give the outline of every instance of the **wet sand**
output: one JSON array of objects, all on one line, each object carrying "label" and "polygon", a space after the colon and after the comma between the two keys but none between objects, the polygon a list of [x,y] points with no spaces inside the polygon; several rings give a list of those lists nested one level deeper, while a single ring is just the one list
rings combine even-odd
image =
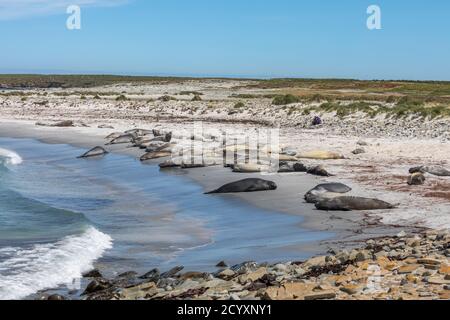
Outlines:
[{"label": "wet sand", "polygon": [[[238,198],[247,202],[255,207],[299,216],[303,218],[302,228],[318,231],[327,231],[333,234],[333,238],[319,243],[302,244],[302,250],[310,251],[312,255],[325,253],[329,248],[358,247],[363,240],[394,235],[402,231],[412,232],[422,230],[413,226],[403,226],[382,224],[377,216],[370,216],[360,212],[344,212],[330,213],[316,210],[313,205],[306,204],[303,199],[303,195],[317,184],[322,183],[324,179],[301,173],[292,173],[290,174],[277,174],[263,177],[276,182],[279,188],[275,191],[271,192],[236,194],[232,195],[214,195],[225,198]],[[69,144],[78,147],[89,149],[97,145],[102,145],[106,142],[104,138],[107,134],[118,130],[80,127],[60,128],[35,126],[34,122],[28,121],[5,121],[0,124],[0,136],[16,138],[33,138],[46,143]],[[192,179],[201,185],[206,192],[216,188],[226,183],[249,177],[261,177],[259,174],[238,174],[220,166],[182,170],[182,174]],[[126,144],[109,146],[110,151],[138,158],[143,152],[136,148],[128,148]],[[338,177],[325,179],[329,181],[340,181]],[[149,163],[156,165],[162,161],[160,159]],[[179,175],[180,169],[175,169],[174,173]],[[350,183],[350,187],[359,187]]]}]

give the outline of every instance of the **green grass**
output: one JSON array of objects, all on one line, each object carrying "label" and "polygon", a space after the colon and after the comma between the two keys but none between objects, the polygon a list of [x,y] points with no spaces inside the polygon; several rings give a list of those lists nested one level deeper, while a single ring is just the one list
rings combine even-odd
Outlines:
[{"label": "green grass", "polygon": [[234,109],[241,109],[246,107],[246,105],[242,102],[238,102],[234,105]]},{"label": "green grass", "polygon": [[299,97],[289,94],[285,95],[280,95],[275,97],[272,103],[274,105],[287,105],[301,102],[301,100]]}]

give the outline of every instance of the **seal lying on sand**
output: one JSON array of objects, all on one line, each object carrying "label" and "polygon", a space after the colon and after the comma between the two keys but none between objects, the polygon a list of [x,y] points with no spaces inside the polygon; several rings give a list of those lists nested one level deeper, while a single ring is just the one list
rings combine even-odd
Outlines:
[{"label": "seal lying on sand", "polygon": [[138,136],[138,137],[148,135],[153,134],[152,130],[140,129],[133,129],[125,131],[125,134],[132,134]]},{"label": "seal lying on sand", "polygon": [[134,141],[135,137],[133,134],[125,134],[120,136],[116,138],[115,138],[105,145],[121,144],[128,143],[129,143]]},{"label": "seal lying on sand", "polygon": [[351,191],[352,189],[346,185],[341,183],[326,183],[324,184],[320,184],[306,193],[304,197],[307,203],[316,203],[321,200],[326,198],[326,199],[334,197],[340,196]]},{"label": "seal lying on sand", "polygon": [[410,169],[409,171],[411,174],[416,173],[428,173],[436,176],[440,176],[442,177],[446,176],[450,176],[450,171],[440,166],[422,166],[418,167],[415,167]]},{"label": "seal lying on sand", "polygon": [[153,152],[148,152],[144,154],[144,155],[140,157],[140,161],[144,161],[161,158],[168,157],[172,155],[172,153],[167,151],[157,151]]},{"label": "seal lying on sand", "polygon": [[335,211],[341,211],[364,210],[371,210],[392,209],[396,207],[389,203],[377,199],[363,198],[361,197],[343,196],[327,199],[323,199],[315,204],[316,208],[320,210]]},{"label": "seal lying on sand", "polygon": [[302,159],[312,159],[325,160],[340,159],[344,159],[344,156],[338,153],[334,152],[318,150],[307,152],[301,153],[296,155],[297,158]]},{"label": "seal lying on sand", "polygon": [[265,165],[251,164],[239,164],[233,166],[233,172],[240,173],[249,173],[268,172],[270,169],[270,167]]},{"label": "seal lying on sand", "polygon": [[417,173],[413,173],[409,178],[408,176],[407,184],[412,186],[413,185],[422,185],[425,183],[426,179],[423,173],[419,172],[415,172]]},{"label": "seal lying on sand", "polygon": [[103,148],[99,146],[97,146],[88,151],[82,155],[77,158],[86,158],[90,157],[103,156],[109,153],[108,151],[107,151]]},{"label": "seal lying on sand", "polygon": [[307,170],[307,173],[310,174],[319,176],[323,176],[328,177],[333,176],[333,175],[327,172],[325,168],[321,165],[313,167],[312,167]]},{"label": "seal lying on sand", "polygon": [[119,137],[124,134],[120,132],[115,132],[113,133],[112,133],[105,137],[105,139],[111,139],[109,140],[114,139]]},{"label": "seal lying on sand", "polygon": [[261,179],[253,178],[248,178],[250,179],[245,179],[227,184],[214,191],[208,192],[205,194],[229,193],[251,192],[262,191],[273,190],[277,189],[277,186],[274,182]]}]

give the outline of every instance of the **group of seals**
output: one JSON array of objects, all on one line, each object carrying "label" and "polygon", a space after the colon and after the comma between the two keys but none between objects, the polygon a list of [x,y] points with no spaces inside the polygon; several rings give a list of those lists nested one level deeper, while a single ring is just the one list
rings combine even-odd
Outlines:
[{"label": "group of seals", "polygon": [[341,183],[326,183],[324,184],[320,184],[306,193],[304,197],[306,202],[314,204],[318,210],[335,211],[349,211],[358,210],[362,211],[369,210],[393,209],[395,206],[382,200],[351,196],[343,196],[352,190],[349,186]]},{"label": "group of seals", "polygon": [[450,171],[440,166],[420,166],[418,167],[410,168],[409,173],[413,174],[416,173],[420,173],[424,174],[425,173],[429,173],[429,174],[441,177],[446,177],[450,176]]}]

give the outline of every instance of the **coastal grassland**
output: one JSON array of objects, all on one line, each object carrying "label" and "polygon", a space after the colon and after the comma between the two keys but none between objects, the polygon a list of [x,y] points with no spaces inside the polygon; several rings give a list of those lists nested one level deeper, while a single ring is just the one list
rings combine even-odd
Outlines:
[{"label": "coastal grassland", "polygon": [[387,106],[380,103],[371,103],[363,101],[346,103],[336,102],[327,102],[317,106],[313,106],[300,109],[293,107],[291,107],[287,113],[291,114],[294,112],[300,112],[304,115],[308,115],[314,113],[330,113],[335,112],[338,117],[345,117],[360,112],[365,114],[368,116],[373,118],[379,115],[383,115],[386,117],[402,118],[411,116],[430,119],[450,117],[450,105],[428,105],[423,102],[414,102],[402,101],[397,103],[392,106]]},{"label": "coastal grassland", "polygon": [[107,75],[45,75],[23,74],[0,74],[0,88],[17,89],[50,88],[89,88],[123,83],[140,84],[174,84],[183,82],[189,80],[193,81],[196,80],[200,81],[209,80],[219,80],[222,78],[207,78],[177,77],[164,77],[142,76],[129,76]]}]

